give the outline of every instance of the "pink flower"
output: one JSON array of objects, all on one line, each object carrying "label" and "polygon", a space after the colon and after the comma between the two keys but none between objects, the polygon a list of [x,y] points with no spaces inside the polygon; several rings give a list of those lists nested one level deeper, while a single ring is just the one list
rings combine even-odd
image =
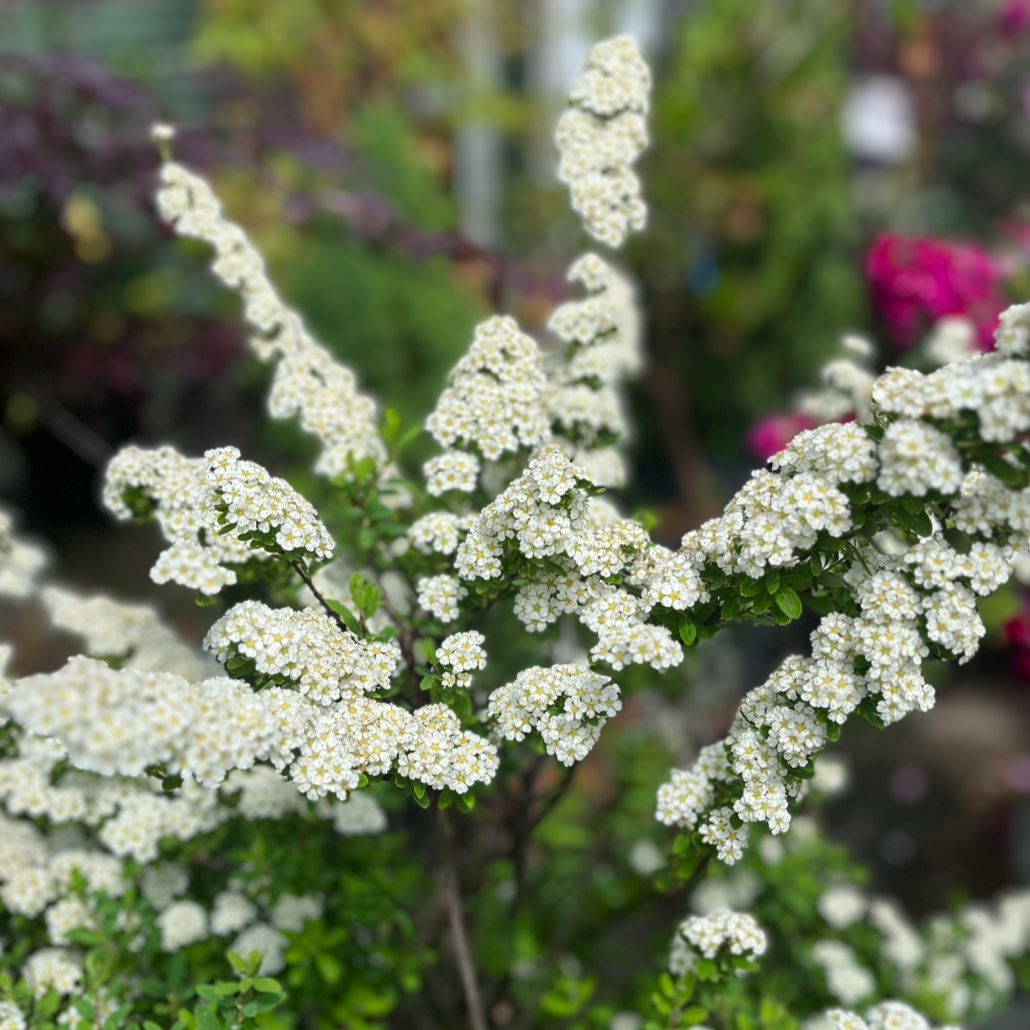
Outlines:
[{"label": "pink flower", "polygon": [[1025,609],[1020,614],[1007,621],[1004,625],[1003,630],[1007,642],[1023,649],[1030,649],[1030,616]]},{"label": "pink flower", "polygon": [[990,350],[993,346],[993,334],[1000,313],[1008,304],[998,285],[1004,273],[988,253],[976,245],[952,243],[928,237],[910,238],[885,233],[876,239],[867,257],[865,268],[876,309],[887,323],[896,346],[903,347],[913,346],[936,320],[945,315],[964,315],[975,323],[980,350]]},{"label": "pink flower", "polygon": [[1021,34],[1030,28],[1030,0],[1006,0],[999,13],[999,26],[1002,34],[1009,36]]},{"label": "pink flower", "polygon": [[815,427],[817,423],[808,415],[796,413],[787,413],[767,417],[754,425],[747,434],[746,445],[748,450],[754,455],[764,461],[781,451],[801,431]]}]

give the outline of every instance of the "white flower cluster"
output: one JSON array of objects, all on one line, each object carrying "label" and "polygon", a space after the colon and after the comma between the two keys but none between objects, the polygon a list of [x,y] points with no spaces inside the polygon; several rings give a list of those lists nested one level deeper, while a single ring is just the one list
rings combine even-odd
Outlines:
[{"label": "white flower cluster", "polygon": [[[245,955],[257,950],[264,956],[260,971],[266,975],[275,975],[285,968],[285,955],[289,942],[282,930],[300,934],[307,922],[321,918],[324,906],[320,897],[283,894],[269,909],[267,897],[263,895],[256,901],[230,882],[230,887],[215,896],[211,912],[193,899],[173,900],[174,895],[164,892],[155,901],[152,890],[148,895],[160,912],[155,923],[160,932],[160,945],[163,951],[173,953],[212,936],[225,938],[236,935],[229,949]],[[185,893],[188,881],[183,870],[183,880],[175,884],[175,894]]]},{"label": "white flower cluster", "polygon": [[193,684],[173,674],[137,669],[112,670],[105,662],[76,655],[58,672],[25,677],[4,700],[5,707],[22,725],[37,735],[56,738],[68,751],[71,762],[79,768],[107,775],[139,775],[150,765],[164,763],[168,771],[187,771],[202,783],[218,784],[230,768],[249,768],[257,758],[266,758],[277,739],[276,722],[261,699],[244,683],[221,677]]},{"label": "white flower cluster", "polygon": [[258,672],[270,676],[279,676],[296,683],[300,694],[324,706],[345,697],[387,688],[400,658],[400,650],[394,642],[361,641],[342,629],[321,609],[272,609],[257,601],[245,601],[232,607],[212,625],[205,637],[204,646],[224,664],[237,655],[253,660]]},{"label": "white flower cluster", "polygon": [[[148,778],[118,779],[68,769],[58,778],[55,770],[67,761],[67,752],[57,742],[23,734],[18,739],[18,754],[0,760],[0,797],[9,815],[36,818],[45,817],[54,823],[77,823],[97,831],[98,840],[115,855],[130,856],[143,863],[157,857],[159,843],[164,836],[186,841],[217,826],[231,811],[218,805],[217,793],[202,788],[190,777],[185,775],[183,786],[171,796],[163,794],[157,781]],[[25,882],[32,883],[39,875],[31,873]]]},{"label": "white flower cluster", "polygon": [[[374,835],[385,831],[389,825],[386,814],[377,801],[366,792],[352,793],[345,802],[334,804],[331,809],[335,831],[344,836]],[[279,928],[291,929],[287,925]]]},{"label": "white flower cluster", "polygon": [[[1017,985],[1012,963],[1030,952],[1030,891],[1020,890],[1004,894],[992,904],[977,903],[944,915],[931,916],[921,931],[911,923],[895,900],[870,897],[851,885],[829,886],[817,902],[818,913],[836,930],[846,930],[864,920],[863,935],[875,930],[880,939],[876,949],[878,956],[890,965],[909,997],[934,997],[951,1019],[979,1018],[995,1010],[1012,995]],[[853,1005],[866,995],[857,995],[851,999],[831,985],[833,976],[844,976],[844,952],[839,950],[841,968],[833,973],[826,962],[813,955],[826,969],[828,987],[844,1005]],[[822,942],[823,957],[834,965],[832,942]],[[852,983],[858,991],[858,977]]]},{"label": "white flower cluster", "polygon": [[731,501],[722,515],[683,537],[680,553],[694,569],[711,560],[725,573],[742,573],[759,579],[768,567],[787,568],[797,563],[797,552],[814,547],[820,530],[838,538],[853,528],[849,503],[839,484],[850,482],[863,482],[875,475],[875,445],[859,425],[828,425],[799,434],[772,463],[780,472],[758,471]]},{"label": "white flower cluster", "polygon": [[428,492],[434,496],[439,496],[449,491],[464,493],[471,493],[475,491],[481,466],[480,458],[473,452],[451,449],[428,460],[423,466]]},{"label": "white flower cluster", "polygon": [[474,484],[479,462],[473,450],[490,460],[523,447],[534,447],[548,440],[550,433],[544,401],[545,382],[542,355],[535,341],[521,332],[513,318],[497,316],[477,325],[471,347],[451,372],[449,383],[426,422],[426,428],[445,448],[459,447],[429,461],[425,469],[431,492],[438,494],[450,489],[461,490]]},{"label": "white flower cluster", "polygon": [[168,446],[150,452],[131,446],[118,453],[107,468],[103,500],[109,509],[123,519],[133,514],[126,500],[127,491],[139,491],[151,501],[163,533],[172,545],[159,556],[150,574],[155,583],[173,581],[211,595],[236,582],[236,573],[224,565],[245,563],[252,557],[267,557],[267,552],[240,539],[253,531],[274,535],[276,545],[290,556],[328,560],[335,546],[313,507],[284,480],[272,476],[257,463],[242,460],[238,448],[224,447],[207,451],[203,459],[186,459]]},{"label": "white flower cluster", "polygon": [[14,1002],[8,1001],[0,1001],[0,1030],[26,1030],[27,1024],[26,1018],[19,1007]]},{"label": "white flower cluster", "polygon": [[431,577],[421,577],[417,583],[417,599],[420,607],[445,623],[455,621],[459,615],[459,602],[468,596],[468,592],[455,576],[439,575]]},{"label": "white flower cluster", "polygon": [[485,640],[481,632],[469,631],[450,635],[442,641],[436,653],[436,662],[442,669],[441,680],[444,687],[467,687],[471,685],[472,671],[486,668],[486,653],[482,646]]},{"label": "white flower cluster", "polygon": [[287,552],[305,552],[310,558],[327,559],[332,557],[335,545],[313,507],[284,480],[270,475],[263,467],[253,462],[242,460],[240,452],[236,447],[222,447],[205,452],[206,491],[200,506],[207,516],[208,530],[217,531],[218,519],[212,522],[211,509],[221,512],[223,506],[226,524],[233,526],[236,536],[242,536],[254,532],[273,533],[277,545]]},{"label": "white flower cluster", "polygon": [[[926,1018],[906,1004],[898,1001],[890,1000],[876,1005],[867,1012],[864,1019],[854,1012],[837,1009],[828,1011],[826,1015],[835,1030],[935,1030]],[[941,1026],[938,1030],[957,1030],[957,1028]]]},{"label": "white flower cluster", "polygon": [[209,935],[208,915],[204,908],[194,900],[174,901],[158,915],[156,924],[160,932],[160,943],[163,951],[173,953],[200,941],[206,940]]},{"label": "white flower cluster", "polygon": [[206,493],[206,466],[203,459],[189,459],[168,446],[150,451],[131,446],[122,449],[110,462],[105,472],[103,503],[117,518],[128,519],[135,513],[127,500],[132,493],[150,505],[164,537],[172,546],[161,554],[151,571],[151,578],[162,583],[171,580],[209,594],[218,593],[222,587],[236,583],[236,573],[223,566],[247,562],[255,553],[233,534],[223,535],[210,531],[202,503]]},{"label": "white flower cluster", "polygon": [[834,940],[819,940],[813,947],[811,953],[812,961],[823,969],[828,993],[844,1005],[853,1005],[873,994],[876,989],[876,978],[871,971],[859,963],[854,949],[842,942]]},{"label": "white flower cluster", "polygon": [[902,957],[910,961],[901,966],[919,989],[942,999],[950,1017],[957,1019],[979,1017],[995,1009],[1016,991],[1017,982],[1012,963],[1024,957],[1030,950],[1030,891],[1021,890],[1003,894],[994,904],[974,903],[954,913],[934,917],[930,920],[918,953],[912,948]]},{"label": "white flower cluster", "polygon": [[559,179],[569,186],[572,207],[582,218],[587,232],[613,248],[620,246],[629,232],[644,228],[647,210],[641,197],[640,184],[631,167],[647,144],[646,116],[651,82],[650,73],[633,40],[625,35],[596,44],[590,51],[586,67],[574,85],[569,98],[571,106],[559,120],[555,137],[560,154]]},{"label": "white flower cluster", "polygon": [[564,613],[574,614],[599,637],[591,655],[619,669],[631,663],[649,664],[660,670],[682,661],[682,649],[666,627],[644,622],[651,605],[626,590],[608,584],[604,579],[621,573],[627,563],[652,545],[642,526],[631,520],[593,521],[586,491],[577,484],[587,480],[586,473],[556,447],[540,451],[530,462],[528,469],[480,513],[456,553],[455,565],[462,580],[490,579],[502,576],[502,558],[507,551],[516,553],[522,566],[529,560],[547,559],[545,568],[534,570],[531,581],[517,591],[514,612],[530,631],[540,631]]},{"label": "white flower cluster", "polygon": [[66,948],[45,948],[29,956],[23,968],[23,974],[32,988],[34,996],[39,999],[51,989],[62,995],[69,995],[76,992],[83,972],[82,959]]},{"label": "white flower cluster", "polygon": [[445,705],[435,704],[419,708],[410,716],[401,754],[398,760],[398,772],[435,789],[448,788],[462,795],[477,782],[490,783],[499,765],[496,747],[477,735],[462,729],[460,721],[455,713]]},{"label": "white flower cluster", "polygon": [[880,411],[900,416],[903,420],[932,419],[949,422],[959,419],[963,412],[974,412],[978,419],[978,433],[984,441],[1005,443],[1030,428],[1030,366],[1026,361],[996,353],[977,355],[957,364],[947,365],[927,375],[910,369],[892,368],[878,379],[872,397]]},{"label": "white flower cluster", "polygon": [[870,421],[872,413],[872,391],[875,380],[870,364],[874,352],[871,344],[862,337],[847,334],[841,341],[845,356],[828,361],[819,372],[823,386],[820,390],[803,393],[797,400],[797,410],[813,418],[820,423],[837,422],[851,415],[863,423]]},{"label": "white flower cluster", "polygon": [[[437,511],[424,516],[413,523],[407,533],[407,538],[416,549],[425,554],[437,553],[445,555],[454,554],[463,535],[470,529],[475,520],[475,514],[458,515],[447,511]],[[448,452],[457,454],[462,452]]]},{"label": "white flower cluster", "polygon": [[767,936],[751,915],[745,913],[722,910],[705,916],[692,916],[683,921],[678,928],[671,946],[669,964],[670,971],[677,976],[687,975],[695,967],[698,954],[705,959],[714,959],[722,950],[730,955],[753,959],[765,953],[768,943]]},{"label": "white flower cluster", "polygon": [[350,462],[369,457],[382,467],[388,455],[376,428],[377,416],[375,402],[358,392],[353,374],[310,338],[299,317],[281,301],[265,272],[264,263],[242,229],[224,217],[219,203],[207,182],[175,162],[163,163],[157,205],[161,216],[181,236],[203,240],[216,250],[216,259],[211,269],[225,284],[241,292],[246,320],[259,332],[252,342],[253,350],[263,361],[282,356],[275,373],[269,400],[269,412],[278,419],[298,415],[302,427],[320,438],[324,447],[315,470],[332,477],[347,474]]},{"label": "white flower cluster", "polygon": [[8,511],[0,506],[0,597],[25,598],[35,593],[37,578],[47,564],[47,556],[43,550],[18,538],[14,531],[14,518]]},{"label": "white flower cluster", "polygon": [[868,903],[864,895],[856,888],[847,884],[831,886],[821,895],[817,903],[817,910],[824,920],[834,928],[838,930],[846,929],[857,922],[866,914]]},{"label": "white flower cluster", "polygon": [[622,707],[618,687],[610,680],[581,665],[567,664],[549,667],[534,667],[519,673],[515,681],[499,688],[490,694],[487,715],[495,720],[498,734],[505,739],[521,741],[535,729],[540,733],[548,752],[568,767],[583,759],[595,744],[603,727]]},{"label": "white flower cluster", "polygon": [[[568,279],[584,284],[588,298],[559,306],[552,316],[548,327],[566,344],[563,352],[549,359],[546,403],[551,423],[558,437],[564,440],[574,460],[585,468],[592,481],[601,486],[622,486],[626,472],[622,455],[609,439],[626,433],[626,420],[619,388],[620,382],[641,369],[639,317],[631,283],[593,253],[579,258],[569,270]],[[603,433],[608,441],[597,442]]]},{"label": "white flower cluster", "polygon": [[89,890],[106,892],[110,897],[121,897],[129,886],[123,877],[123,864],[118,858],[100,851],[80,848],[58,850],[27,820],[16,820],[0,815],[0,827],[5,832],[0,847],[0,900],[8,912],[32,918],[38,916],[55,903],[62,906],[57,913],[46,920],[54,944],[64,943],[64,933],[82,924],[69,925],[69,920],[74,921],[73,914],[63,902],[68,897],[77,898],[73,891],[73,875],[77,870]]},{"label": "white flower cluster", "polygon": [[181,641],[160,619],[150,606],[123,604],[100,594],[87,597],[59,587],[46,587],[40,594],[55,627],[84,638],[86,654],[93,657],[117,657],[123,666],[177,674],[192,683],[218,674],[218,666]]},{"label": "white flower cluster", "polygon": [[[763,686],[748,694],[724,744],[731,773],[743,796],[702,818],[715,800],[710,781],[728,777],[718,762],[702,761],[688,772],[677,771],[659,793],[658,819],[701,832],[725,860],[735,860],[746,841],[746,823],[765,820],[776,834],[790,826],[788,802],[800,785],[782,770],[806,765],[827,742],[825,723],[841,723],[868,697],[874,698],[877,717],[889,724],[915,709],[928,710],[934,703],[933,689],[923,680],[920,664],[933,644],[964,662],[974,654],[985,631],[976,609],[976,595],[987,596],[1008,579],[1018,552],[1026,549],[1030,527],[1030,493],[1011,490],[985,471],[963,472],[957,450],[949,436],[921,418],[957,418],[963,408],[988,417],[972,399],[1030,396],[1030,374],[1023,362],[976,359],[924,376],[898,369],[877,380],[873,400],[892,417],[878,446],[859,424],[827,425],[800,434],[772,462],[774,472],[757,472],[721,516],[686,536],[677,555],[659,552],[635,572],[647,602],[685,611],[707,598],[700,574],[711,567],[760,579],[769,567],[791,568],[816,542],[819,531],[839,538],[852,527],[850,506],[841,484],[873,482],[891,496],[962,492],[949,503],[948,517],[975,539],[966,554],[956,551],[937,532],[909,547],[894,539],[887,554],[862,541],[844,580],[859,610],[857,618],[838,613],[824,617],[812,637],[812,657],[790,657]],[[1024,424],[1005,415],[1009,427]],[[1022,366],[1010,376],[1008,365]],[[965,381],[972,394],[961,393]]]}]

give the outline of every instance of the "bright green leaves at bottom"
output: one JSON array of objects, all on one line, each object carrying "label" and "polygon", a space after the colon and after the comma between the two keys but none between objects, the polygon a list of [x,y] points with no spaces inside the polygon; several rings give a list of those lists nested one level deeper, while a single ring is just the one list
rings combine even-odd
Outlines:
[{"label": "bright green leaves at bottom", "polygon": [[180,1022],[189,1030],[227,1030],[253,1026],[255,1018],[274,1009],[285,1000],[286,995],[278,981],[272,978],[258,976],[262,960],[260,952],[253,952],[246,958],[232,951],[228,956],[231,965],[242,978],[238,981],[229,981],[196,986],[196,994],[206,1004],[198,1005],[192,1013],[180,1012]]}]

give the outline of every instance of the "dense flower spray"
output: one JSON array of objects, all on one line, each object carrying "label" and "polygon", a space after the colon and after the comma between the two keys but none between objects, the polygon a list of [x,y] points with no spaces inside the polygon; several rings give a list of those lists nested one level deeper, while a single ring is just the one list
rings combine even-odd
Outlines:
[{"label": "dense flower spray", "polygon": [[[383,415],[279,298],[245,232],[226,218],[206,181],[169,159],[162,165],[159,211],[177,233],[211,245],[216,276],[241,293],[257,356],[276,363],[268,409],[274,417],[294,417],[322,442],[323,515],[291,485],[227,446],[192,459],[169,448],[123,450],[108,466],[103,499],[115,517],[155,518],[168,544],[150,575],[194,588],[205,606],[227,589],[232,603],[212,621],[200,655],[178,643],[150,610],[46,587],[40,595],[56,623],[83,638],[83,652],[55,671],[0,684],[12,745],[0,758],[0,794],[6,813],[0,849],[0,900],[11,913],[45,920],[50,944],[25,958],[23,995],[84,1001],[78,985],[93,974],[70,945],[101,916],[102,900],[145,897],[151,942],[163,953],[180,953],[212,937],[233,941],[243,979],[225,997],[283,967],[292,938],[322,914],[318,895],[271,894],[241,875],[213,896],[191,895],[187,876],[160,861],[162,840],[192,841],[236,819],[311,818],[349,835],[381,832],[386,818],[364,788],[390,781],[418,806],[472,810],[478,789],[499,779],[506,750],[532,746],[569,768],[586,757],[623,704],[624,669],[661,673],[682,663],[685,651],[737,620],[768,626],[798,620],[806,604],[820,616],[808,654],[792,656],[745,697],[727,734],[657,791],[657,820],[678,829],[669,872],[686,880],[714,858],[729,866],[748,861],[752,835],[778,846],[816,778],[817,758],[854,718],[885,726],[935,703],[922,660],[968,661],[984,633],[975,604],[1003,584],[1030,547],[1030,304],[1011,307],[1000,316],[995,349],[925,375],[902,368],[874,377],[857,340],[811,404],[815,426],[797,435],[712,519],[667,549],[600,494],[626,477],[620,381],[640,368],[639,325],[628,282],[597,254],[582,255],[568,271],[584,295],[556,310],[549,327],[559,344],[547,352],[506,316],[481,323],[425,425],[442,451],[425,462],[423,482],[400,482],[401,430],[393,412]],[[646,141],[649,72],[629,38],[595,46],[558,128],[562,176],[588,233],[611,247],[645,224],[645,210],[632,164]],[[698,984],[699,998],[757,973],[772,938],[751,914],[727,909],[696,914],[680,924],[654,1009],[677,1026]],[[854,947],[827,934],[806,957],[842,1005],[819,1016],[827,1026],[924,1030],[930,1024],[904,1003],[877,995]],[[569,654],[491,678],[491,614],[536,635],[559,623],[578,646]],[[919,965],[908,929],[889,905],[828,890],[819,907],[829,928],[868,917],[899,964]],[[8,520],[0,521],[0,588],[10,595],[39,594],[42,556],[17,539]],[[466,960],[461,973],[473,1026],[484,1022]],[[77,826],[72,848],[34,824]],[[459,900],[449,913],[456,938],[463,934]],[[20,1030],[21,1001],[0,1017]],[[141,923],[123,918],[129,949]],[[91,1019],[111,1000],[94,990]]]}]

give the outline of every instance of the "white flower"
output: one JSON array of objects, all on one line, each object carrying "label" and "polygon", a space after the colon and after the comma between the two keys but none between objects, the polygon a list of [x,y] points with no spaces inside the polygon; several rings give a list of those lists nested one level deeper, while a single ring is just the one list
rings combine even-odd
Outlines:
[{"label": "white flower", "polygon": [[681,923],[678,932],[694,951],[710,960],[724,949],[731,955],[753,958],[763,955],[767,947],[767,938],[765,933],[750,914],[728,911],[719,911],[707,916],[691,916]]},{"label": "white flower", "polygon": [[486,668],[486,653],[481,646],[486,638],[476,630],[450,635],[442,641],[436,653],[437,662],[442,668],[442,682],[445,687],[468,687],[471,682],[471,671]]},{"label": "white flower", "polygon": [[458,603],[467,596],[468,592],[455,577],[443,575],[431,577],[421,577],[417,584],[418,602],[420,607],[445,623],[457,620],[459,613]]},{"label": "white flower", "polygon": [[167,952],[175,952],[194,943],[207,939],[208,935],[208,918],[206,912],[197,902],[190,900],[173,902],[158,915],[156,924],[161,934],[161,949]]}]

